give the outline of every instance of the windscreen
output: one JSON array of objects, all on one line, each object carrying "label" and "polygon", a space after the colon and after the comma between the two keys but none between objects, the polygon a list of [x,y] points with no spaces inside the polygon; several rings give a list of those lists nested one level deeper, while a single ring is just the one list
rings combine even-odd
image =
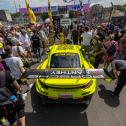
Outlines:
[{"label": "windscreen", "polygon": [[56,53],[58,54],[53,54],[51,58],[50,67],[51,68],[80,68],[80,62],[79,55],[75,53],[76,54],[72,53]]}]

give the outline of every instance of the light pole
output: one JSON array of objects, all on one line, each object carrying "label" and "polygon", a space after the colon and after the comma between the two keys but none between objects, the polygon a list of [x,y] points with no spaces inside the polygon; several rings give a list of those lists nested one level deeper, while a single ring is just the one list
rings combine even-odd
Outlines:
[{"label": "light pole", "polygon": [[111,9],[109,19],[108,23],[112,22],[111,21],[111,19],[114,7],[113,3],[111,1]]},{"label": "light pole", "polygon": [[14,0],[15,10],[16,8],[16,12],[17,14],[17,10],[16,1]]},{"label": "light pole", "polygon": [[124,17],[124,25],[126,28],[126,8],[125,6]]}]

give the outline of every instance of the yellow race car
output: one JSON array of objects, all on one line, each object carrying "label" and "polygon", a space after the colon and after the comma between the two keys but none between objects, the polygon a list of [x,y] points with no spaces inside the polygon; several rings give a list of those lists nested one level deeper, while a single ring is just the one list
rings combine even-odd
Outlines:
[{"label": "yellow race car", "polygon": [[[42,78],[36,79],[35,85],[37,93],[41,96],[43,103],[44,104],[50,102],[64,102],[84,103],[89,104],[92,96],[94,93],[96,89],[96,79],[88,78],[79,78],[75,76],[69,77],[71,78],[62,76],[58,77],[54,76],[56,77],[50,78]],[[59,73],[64,75],[66,74],[71,75],[69,74],[73,74],[73,71],[71,73],[71,70],[77,70],[83,69],[86,70],[90,69],[94,69],[92,65],[84,59],[84,58],[81,52],[81,46],[77,45],[71,45],[66,44],[62,45],[54,45],[49,48],[48,55],[47,59],[37,67],[37,70],[44,70],[42,69],[55,70],[59,75]],[[65,70],[65,72],[63,71],[60,70]],[[60,71],[60,72],[58,71],[59,69]]]}]

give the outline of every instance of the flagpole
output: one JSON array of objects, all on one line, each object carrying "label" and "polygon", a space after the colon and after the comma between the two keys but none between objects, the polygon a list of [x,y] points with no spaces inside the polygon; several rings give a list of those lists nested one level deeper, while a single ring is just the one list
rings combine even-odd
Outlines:
[{"label": "flagpole", "polygon": [[55,43],[54,40],[55,32],[54,34],[53,23],[52,13],[51,9],[50,0],[48,0],[48,14],[50,21],[50,29],[49,40],[51,45],[53,45]]},{"label": "flagpole", "polygon": [[17,8],[15,0],[14,1],[15,8],[16,10],[16,14],[17,12]]},{"label": "flagpole", "polygon": [[26,5],[29,17],[29,20],[30,24],[35,25],[36,25],[36,17],[33,11],[29,5],[29,0],[25,0]]}]

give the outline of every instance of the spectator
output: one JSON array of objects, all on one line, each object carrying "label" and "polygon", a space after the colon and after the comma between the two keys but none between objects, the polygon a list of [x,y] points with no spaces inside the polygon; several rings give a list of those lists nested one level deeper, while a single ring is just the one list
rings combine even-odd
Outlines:
[{"label": "spectator", "polygon": [[119,45],[119,59],[121,59],[124,60],[122,59],[126,60],[126,34],[124,34],[122,39],[120,40]]},{"label": "spectator", "polygon": [[60,39],[60,43],[63,44],[65,43],[65,38],[63,28],[60,28],[60,32],[59,35]]},{"label": "spectator", "polygon": [[73,42],[73,44],[78,44],[79,34],[79,32],[78,32],[76,27],[74,27],[74,29],[72,31],[71,38]]},{"label": "spectator", "polygon": [[20,103],[20,107],[17,101],[17,92],[21,92],[21,89],[19,85],[11,75],[9,71],[4,70],[4,68],[0,63],[0,79],[1,77],[0,86],[0,119],[4,118],[5,117],[9,122],[12,126],[18,126],[17,120],[19,119],[21,123],[21,126],[25,126],[25,121],[24,108],[24,104],[23,102],[21,106],[21,102],[20,99],[18,99]]},{"label": "spectator", "polygon": [[103,57],[104,62],[104,66],[107,70],[107,68],[109,64],[116,56],[118,48],[118,43],[116,41],[112,40],[111,39],[110,37],[106,37],[103,43],[105,50],[106,53],[105,54]]},{"label": "spectator", "polygon": [[[32,41],[32,47],[35,55],[37,55],[37,53],[40,59],[41,61],[41,39],[37,31],[35,30],[32,32],[34,33],[31,39]],[[37,60],[40,60],[38,59],[38,57]],[[38,61],[36,61],[38,62],[40,61]]]},{"label": "spectator", "polygon": [[12,47],[8,46],[7,46],[5,50],[8,55],[8,56],[5,60],[5,61],[7,65],[10,69],[10,72],[11,70],[13,77],[14,75],[14,78],[20,82],[19,80],[20,80],[22,74],[25,70],[23,66],[23,64],[20,58],[18,57],[13,56],[12,49]]},{"label": "spectator", "polygon": [[84,31],[81,36],[82,38],[82,43],[81,44],[84,49],[85,49],[85,54],[86,52],[89,53],[89,49],[91,45],[92,37],[92,36],[89,32],[89,28],[87,27],[85,27]]},{"label": "spectator", "polygon": [[92,48],[93,52],[92,50],[92,55],[94,58],[94,63],[93,64],[95,68],[99,68],[98,67],[102,60],[103,54],[104,56],[104,50],[105,52],[103,45],[99,40],[99,36],[95,35],[97,36],[94,36],[92,43],[93,44]]},{"label": "spectator", "polygon": [[12,50],[13,56],[17,57],[24,58],[27,56],[26,53],[26,52],[23,48],[23,47],[19,45],[19,42],[15,39],[11,40],[13,41],[12,44],[13,42],[12,46]]},{"label": "spectator", "polygon": [[[125,80],[126,76],[125,77],[126,73],[126,61],[124,60],[114,60],[112,63],[112,70],[114,74],[118,79],[118,82],[116,87],[113,93],[115,96],[119,96],[121,91],[122,91],[123,88],[126,82],[126,78]],[[117,71],[120,71],[120,73],[118,77]]]},{"label": "spectator", "polygon": [[7,33],[6,37],[6,41],[5,45],[8,46],[12,46],[11,40],[12,38],[12,34],[11,33]]},{"label": "spectator", "polygon": [[43,50],[43,54],[45,50],[45,45],[48,44],[48,39],[44,30],[44,27],[43,24],[40,28],[39,33],[41,39]]},{"label": "spectator", "polygon": [[82,27],[81,25],[79,28],[79,46],[81,44],[82,38],[81,36],[83,32]]},{"label": "spectator", "polygon": [[0,55],[0,63],[4,68],[6,70],[10,70],[8,66],[7,67],[6,63]]},{"label": "spectator", "polygon": [[31,45],[31,42],[29,36],[28,37],[27,33],[25,29],[22,29],[21,32],[21,36],[20,41],[22,42],[22,46],[25,50],[26,51],[27,51],[28,56],[27,54],[28,57],[26,58],[30,59],[30,57],[32,61]]},{"label": "spectator", "polygon": [[29,28],[27,28],[27,32],[30,39],[31,39],[31,38],[33,35],[33,33],[31,29]]}]

